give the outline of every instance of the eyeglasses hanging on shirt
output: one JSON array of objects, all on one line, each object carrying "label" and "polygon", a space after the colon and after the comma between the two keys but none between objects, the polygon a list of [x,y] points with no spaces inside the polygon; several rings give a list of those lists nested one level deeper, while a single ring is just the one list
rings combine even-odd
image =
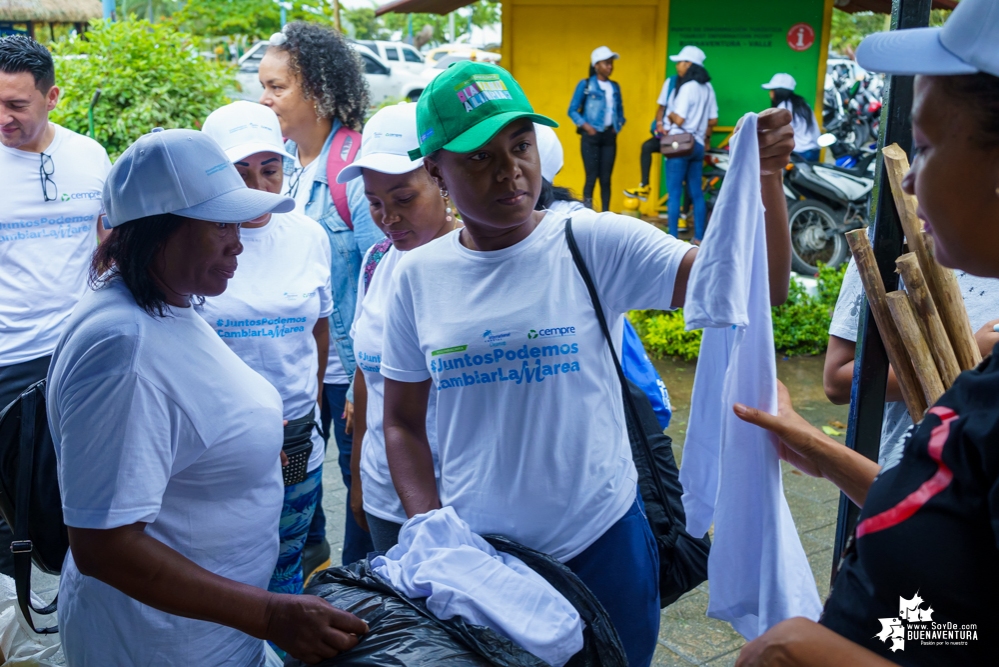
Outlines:
[{"label": "eyeglasses hanging on shirt", "polygon": [[294,172],[290,180],[288,188],[285,195],[289,197],[296,198],[299,187],[301,177],[306,167],[299,167],[294,169]]},{"label": "eyeglasses hanging on shirt", "polygon": [[56,184],[51,177],[54,173],[54,163],[51,155],[46,154],[42,151],[40,159],[39,175],[44,198],[45,202],[57,200],[58,196],[58,189]]}]

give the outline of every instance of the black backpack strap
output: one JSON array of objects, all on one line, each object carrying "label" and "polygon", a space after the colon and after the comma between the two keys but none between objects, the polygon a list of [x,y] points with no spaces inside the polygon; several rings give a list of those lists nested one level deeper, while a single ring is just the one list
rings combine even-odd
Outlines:
[{"label": "black backpack strap", "polygon": [[[642,428],[638,410],[630,391],[628,382],[619,360],[596,288],[574,237],[570,218],[566,220],[565,229],[566,240],[575,265],[586,286],[601,329],[609,347],[622,389],[624,407],[629,428],[641,443],[641,450],[649,465],[649,470],[656,471],[655,458],[650,444]],[[651,474],[659,500],[672,523],[676,523],[675,517],[668,501],[668,495],[658,474]]]},{"label": "black backpack strap", "polygon": [[33,545],[29,534],[29,508],[31,500],[31,490],[34,473],[35,443],[35,427],[37,408],[37,387],[33,386],[21,395],[20,440],[16,497],[15,520],[13,528],[14,541],[9,545],[14,559],[15,587],[19,606],[28,624],[37,634],[53,634],[59,631],[57,626],[39,629],[35,627],[31,614],[32,610],[40,614],[50,614],[56,610],[57,600],[42,609],[34,609],[31,604],[30,589]]}]

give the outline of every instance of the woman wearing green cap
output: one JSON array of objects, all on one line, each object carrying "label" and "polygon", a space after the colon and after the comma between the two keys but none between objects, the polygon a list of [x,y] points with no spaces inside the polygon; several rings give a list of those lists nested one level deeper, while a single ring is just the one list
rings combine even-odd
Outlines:
[{"label": "woman wearing green cap", "polygon": [[[464,61],[443,72],[425,89],[416,113],[420,146],[410,157],[424,156],[426,169],[460,212],[465,226],[411,252],[396,267],[397,288],[387,318],[380,365],[385,381],[384,431],[387,457],[396,489],[408,517],[448,504],[479,534],[500,534],[561,560],[583,580],[610,613],[632,666],[649,665],[655,648],[659,622],[658,553],[637,492],[621,394],[611,353],[602,335],[584,283],[572,261],[564,235],[565,214],[533,210],[541,192],[542,175],[533,122],[554,127],[554,121],[535,113],[516,80],[498,66]],[[697,249],[637,220],[609,213],[578,212],[573,221],[574,234],[613,323],[629,308],[681,307]],[[774,304],[784,301],[788,284],[790,253],[781,174],[794,143],[788,111],[770,109],[760,117],[760,145]],[[440,469],[439,495],[425,421],[431,381],[437,389],[437,435]]]},{"label": "woman wearing green cap", "polygon": [[[773,431],[780,439],[779,456],[807,474],[831,480],[862,509],[853,539],[849,543],[819,623],[797,617],[778,624],[742,649],[737,667],[850,665],[874,667],[893,665],[994,665],[999,651],[999,612],[994,602],[999,594],[999,390],[999,356],[994,353],[975,369],[962,373],[903,440],[901,461],[883,467],[826,437],[794,412],[786,389],[781,386],[779,415],[764,415],[744,406],[734,406],[739,417]],[[936,256],[942,265],[983,277],[999,277],[999,109],[999,4],[991,0],[963,0],[942,28],[900,30],[868,36],[857,49],[857,60],[867,71],[914,76],[912,168],[902,183],[905,192],[918,197],[918,213],[935,242]]]}]

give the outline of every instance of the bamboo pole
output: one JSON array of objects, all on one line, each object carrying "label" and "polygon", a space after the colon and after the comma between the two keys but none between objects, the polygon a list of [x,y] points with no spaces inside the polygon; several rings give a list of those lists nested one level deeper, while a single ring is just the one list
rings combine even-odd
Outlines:
[{"label": "bamboo pole", "polygon": [[914,253],[908,253],[896,259],[896,264],[904,282],[910,300],[918,316],[917,320],[931,352],[945,389],[949,388],[961,371],[949,338],[916,257]]},{"label": "bamboo pole", "polygon": [[877,326],[886,350],[889,362],[894,370],[905,403],[914,422],[919,422],[928,406],[924,399],[920,383],[897,330],[886,300],[885,290],[869,240],[866,227],[846,233],[846,237],[854,257],[861,280]]},{"label": "bamboo pole", "polygon": [[974,336],[957,280],[953,271],[939,264],[933,257],[934,244],[932,237],[922,231],[923,245],[928,249],[936,274],[933,278],[937,285],[937,291],[933,292],[933,298],[946,328],[961,369],[968,370],[977,366],[982,361],[982,356]]},{"label": "bamboo pole", "polygon": [[896,143],[882,148],[882,156],[901,223],[909,248],[916,256],[930,292],[946,330],[961,370],[973,369],[982,359],[974,338],[956,279],[951,270],[941,266],[932,256],[932,241],[922,230],[922,224],[917,215],[917,201],[915,196],[906,194],[902,187],[902,181],[910,167],[906,154]]},{"label": "bamboo pole", "polygon": [[931,352],[917,321],[915,311],[907,295],[902,290],[886,294],[886,300],[899,334],[909,353],[915,373],[918,378],[927,405],[933,405],[945,391],[944,385],[938,372]]}]

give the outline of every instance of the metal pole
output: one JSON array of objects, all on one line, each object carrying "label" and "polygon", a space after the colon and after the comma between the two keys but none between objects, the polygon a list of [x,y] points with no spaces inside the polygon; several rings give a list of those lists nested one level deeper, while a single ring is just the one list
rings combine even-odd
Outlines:
[{"label": "metal pole", "polygon": [[103,18],[112,20],[112,21],[116,20],[116,5],[115,0],[102,0]]},{"label": "metal pole", "polygon": [[[884,87],[875,185],[873,190],[874,216],[872,240],[874,254],[887,291],[893,291],[898,285],[895,263],[903,248],[903,234],[880,152],[885,145],[896,143],[907,153],[911,153],[912,133],[910,114],[913,98],[913,76],[889,76]],[[865,302],[859,325],[846,445],[872,460],[878,460],[888,369],[888,362],[884,347],[869,307]],[[931,0],[892,0],[891,30],[925,27],[929,24]],[[841,493],[832,568],[832,580],[836,577],[840,556],[855,528],[861,510]]]},{"label": "metal pole", "polygon": [[450,43],[454,43],[456,38],[455,17],[454,11],[448,14],[449,27],[450,39]]},{"label": "metal pole", "polygon": [[411,45],[414,45],[412,14],[407,12],[407,29],[408,43]]}]

